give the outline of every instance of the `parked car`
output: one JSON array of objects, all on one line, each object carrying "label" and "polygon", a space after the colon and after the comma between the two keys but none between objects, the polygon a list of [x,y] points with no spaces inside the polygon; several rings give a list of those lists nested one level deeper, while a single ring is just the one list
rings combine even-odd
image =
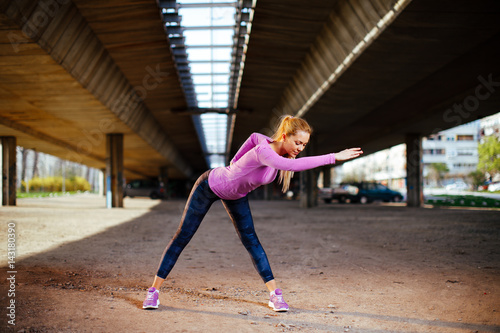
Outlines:
[{"label": "parked car", "polygon": [[489,187],[489,183],[485,183],[480,185],[479,184],[478,189],[480,191],[487,191]]},{"label": "parked car", "polygon": [[346,184],[337,185],[332,187],[322,188],[319,189],[319,199],[323,200],[326,203],[330,203],[334,200],[336,200],[340,203],[347,203],[350,199],[350,194],[354,194],[355,190],[352,185]]},{"label": "parked car", "polygon": [[356,202],[363,204],[369,203],[374,201],[395,202],[400,202],[403,200],[403,196],[400,192],[389,189],[388,187],[378,183],[372,182],[363,182],[357,183],[352,185],[358,189],[353,191],[356,192],[350,196],[351,201]]},{"label": "parked car", "polygon": [[458,181],[453,183],[452,183],[445,186],[445,189],[448,190],[455,190],[462,191],[467,190],[469,189],[469,185],[462,181]]},{"label": "parked car", "polygon": [[144,196],[149,197],[152,199],[163,199],[165,196],[165,188],[162,182],[152,179],[137,179],[131,181],[125,186],[123,196],[128,196],[132,198],[138,196]]},{"label": "parked car", "polygon": [[488,191],[492,192],[499,191],[500,191],[500,182],[495,182],[497,183],[492,183],[488,185]]},{"label": "parked car", "polygon": [[331,202],[333,199],[337,199],[340,203],[349,202],[356,202],[364,204],[379,200],[386,202],[399,202],[403,200],[403,195],[399,192],[392,190],[381,184],[373,182],[359,182],[361,183],[341,184],[340,186],[329,189],[321,189],[319,193],[320,197],[327,203]]}]

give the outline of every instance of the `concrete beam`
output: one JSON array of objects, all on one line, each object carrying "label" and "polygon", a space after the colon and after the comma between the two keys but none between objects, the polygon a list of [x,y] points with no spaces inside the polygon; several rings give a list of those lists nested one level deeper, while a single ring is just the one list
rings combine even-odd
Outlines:
[{"label": "concrete beam", "polygon": [[11,136],[7,137],[1,137],[2,155],[1,153],[2,179],[2,206],[16,206],[16,179],[17,181],[16,172],[17,171],[16,164],[16,138]]},{"label": "concrete beam", "polygon": [[[72,1],[54,1],[48,10],[45,1],[3,1],[0,6],[0,10],[20,28],[26,41],[31,40],[35,42],[74,78],[121,121],[131,129],[161,155],[172,165],[187,177],[191,177],[193,173],[191,166],[185,160],[142,100],[156,87],[155,83],[163,79],[169,73],[163,73],[159,64],[144,75],[143,86],[134,86],[130,83],[91,28],[76,6]],[[46,136],[39,139],[45,140]],[[85,121],[85,118],[77,120]]]},{"label": "concrete beam", "polygon": [[392,0],[362,1],[340,0],[311,47],[310,51],[307,55],[280,99],[276,108],[286,114],[294,114],[302,118],[308,111],[336,81],[355,60],[397,16],[403,9],[409,1],[400,1],[396,2]]}]

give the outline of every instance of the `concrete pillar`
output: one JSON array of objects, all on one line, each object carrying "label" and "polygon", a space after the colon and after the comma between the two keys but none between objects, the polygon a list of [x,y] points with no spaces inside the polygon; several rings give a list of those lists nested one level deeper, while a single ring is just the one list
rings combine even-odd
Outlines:
[{"label": "concrete pillar", "polygon": [[309,208],[314,207],[318,205],[318,187],[317,189],[318,172],[314,170],[309,170],[300,172],[300,208]]},{"label": "concrete pillar", "polygon": [[16,176],[17,172],[16,163],[16,149],[17,141],[15,137],[9,136],[1,137],[2,152],[1,156],[2,162],[2,206],[16,206]]},{"label": "concrete pillar", "polygon": [[[319,173],[320,172],[316,171],[320,169],[313,169],[300,172],[300,208],[310,208],[318,205],[318,196],[317,181]],[[307,149],[300,154],[303,156],[314,156],[316,148],[316,143],[314,137],[311,137]]]},{"label": "concrete pillar", "polygon": [[106,195],[106,188],[105,173],[106,173],[105,169],[100,169],[98,172],[98,184],[99,188],[98,193],[101,197]]},{"label": "concrete pillar", "polygon": [[300,188],[300,200],[299,200],[301,209],[302,208],[308,208],[312,207],[312,203],[310,199],[312,194],[310,191],[310,172],[306,170],[307,171],[304,171],[300,172],[299,180]]},{"label": "concrete pillar", "polygon": [[106,207],[108,208],[123,207],[123,134],[107,134],[106,141]]},{"label": "concrete pillar", "polygon": [[329,165],[322,167],[323,175],[323,188],[327,188],[331,187],[331,166]]},{"label": "concrete pillar", "polygon": [[406,134],[406,140],[407,152],[406,161],[407,177],[406,181],[407,191],[407,207],[421,207],[423,204],[423,181],[422,158],[422,136],[419,134]]},{"label": "concrete pillar", "polygon": [[[274,183],[271,183],[263,186],[265,187],[263,188],[264,192],[264,200],[270,201],[273,200]],[[279,175],[279,170],[278,173]]]},{"label": "concrete pillar", "polygon": [[164,166],[165,167],[160,167],[160,171],[159,169],[160,174],[159,179],[162,184],[163,182],[164,192],[164,198],[162,199],[170,199],[170,192],[167,191],[168,187],[168,167]]}]

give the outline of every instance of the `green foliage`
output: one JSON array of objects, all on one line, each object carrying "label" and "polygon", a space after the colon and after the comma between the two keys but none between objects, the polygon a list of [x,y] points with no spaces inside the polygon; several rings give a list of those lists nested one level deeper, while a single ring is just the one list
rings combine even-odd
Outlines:
[{"label": "green foliage", "polygon": [[82,192],[77,191],[75,192],[37,192],[27,193],[19,192],[17,193],[17,197],[18,199],[25,198],[37,198],[52,197],[56,197],[70,195],[81,193]]},{"label": "green foliage", "polygon": [[479,170],[475,170],[477,171],[470,172],[468,175],[469,179],[470,178],[473,185],[476,188],[485,183],[486,179],[485,173]]},{"label": "green foliage", "polygon": [[449,172],[449,169],[446,163],[433,163],[429,166],[442,177],[448,172]]},{"label": "green foliage", "polygon": [[463,196],[443,195],[439,195],[425,200],[425,204],[430,204],[436,206],[449,206],[470,207],[493,208],[500,208],[500,200],[492,198],[468,195]]},{"label": "green foliage", "polygon": [[[29,192],[61,192],[62,190],[63,178],[59,176],[60,177],[50,177],[40,178],[36,177],[30,180],[28,183]],[[65,191],[90,191],[90,185],[87,180],[81,177],[75,176],[77,177],[65,178]],[[22,180],[22,188],[26,188],[26,183]]]},{"label": "green foliage", "polygon": [[342,177],[342,182],[345,183],[353,183],[365,181],[367,177],[363,168],[359,168],[356,170],[344,173]]},{"label": "green foliage", "polygon": [[484,139],[484,142],[479,144],[478,148],[479,158],[478,169],[487,172],[491,175],[495,174],[500,173],[500,143],[499,139],[495,136],[489,136]]},{"label": "green foliage", "polygon": [[439,184],[443,179],[445,175],[449,172],[449,169],[446,163],[431,163],[429,166],[429,172],[427,177],[435,181]]}]

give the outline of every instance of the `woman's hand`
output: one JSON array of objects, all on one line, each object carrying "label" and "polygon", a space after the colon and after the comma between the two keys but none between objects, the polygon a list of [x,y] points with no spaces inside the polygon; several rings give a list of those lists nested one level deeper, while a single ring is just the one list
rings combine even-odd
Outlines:
[{"label": "woman's hand", "polygon": [[355,158],[363,154],[363,151],[360,149],[362,148],[349,148],[351,149],[346,149],[337,153],[335,153],[335,160],[338,161],[344,161]]}]

